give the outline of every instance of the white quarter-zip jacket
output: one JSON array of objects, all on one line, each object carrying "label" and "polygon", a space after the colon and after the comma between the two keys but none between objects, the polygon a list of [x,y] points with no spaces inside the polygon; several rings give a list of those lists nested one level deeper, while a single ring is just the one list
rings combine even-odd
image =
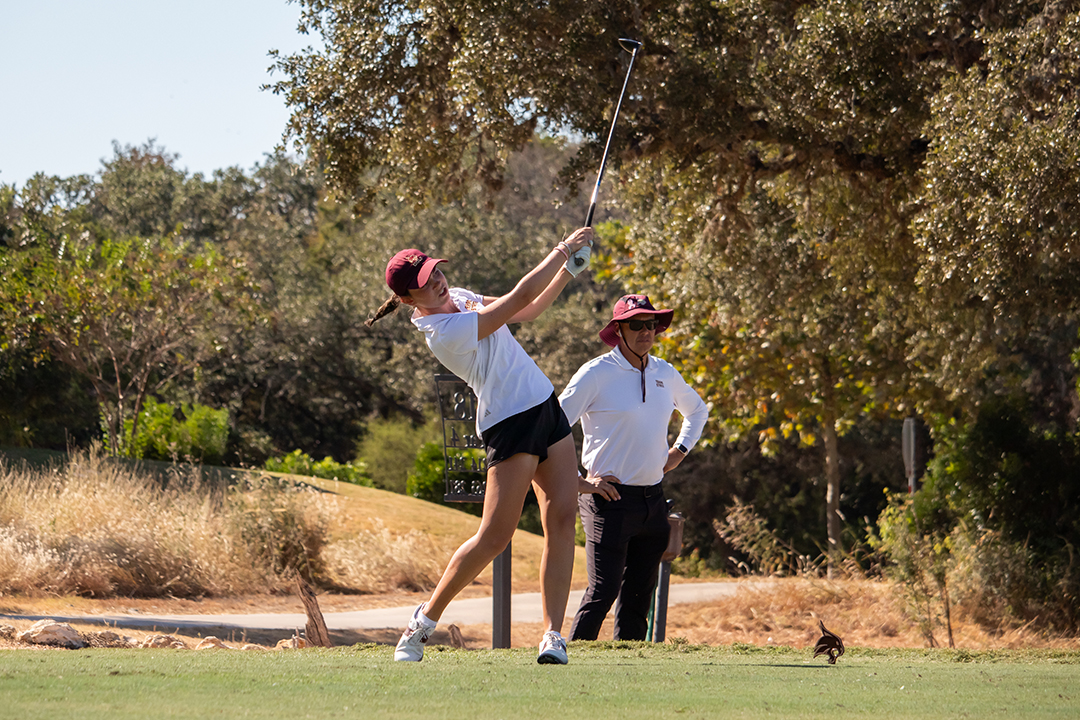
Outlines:
[{"label": "white quarter-zip jacket", "polygon": [[648,486],[661,482],[668,455],[668,430],[672,412],[678,410],[684,419],[675,442],[690,450],[700,438],[708,417],[708,407],[671,364],[649,354],[645,372],[646,394],[642,403],[640,370],[632,366],[617,347],[613,350],[584,364],[575,374],[558,398],[571,425],[580,420],[584,436],[582,462],[589,475],[596,477],[613,475],[624,485]]}]

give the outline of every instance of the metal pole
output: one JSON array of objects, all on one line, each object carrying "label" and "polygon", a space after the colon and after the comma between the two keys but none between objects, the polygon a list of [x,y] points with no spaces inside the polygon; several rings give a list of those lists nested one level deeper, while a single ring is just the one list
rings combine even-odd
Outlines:
[{"label": "metal pole", "polygon": [[661,561],[660,570],[656,595],[655,618],[653,625],[652,638],[653,642],[662,643],[666,641],[666,620],[669,595],[669,584],[672,564],[668,561]]},{"label": "metal pole", "polygon": [[[484,445],[474,433],[477,399],[465,381],[452,374],[435,374],[435,381],[443,427],[445,502],[484,502],[486,462],[480,454]],[[510,648],[511,606],[511,543],[493,561],[492,632],[492,647],[499,649]],[[466,481],[461,476],[472,472],[474,479]],[[451,481],[451,467],[456,477]]]},{"label": "metal pole", "polygon": [[647,631],[645,640],[648,642],[654,642],[655,624],[655,615],[657,598],[656,588],[651,595],[650,605],[647,617]]},{"label": "metal pole", "polygon": [[669,587],[672,561],[680,555],[682,547],[683,528],[685,521],[681,514],[671,511],[674,502],[670,498],[667,502],[669,511],[668,518],[670,529],[668,546],[661,558],[658,581],[653,600],[648,638],[654,642],[664,643],[666,636],[666,624],[667,608],[669,597]]},{"label": "metal pole", "polygon": [[910,493],[915,493],[917,488],[916,443],[916,426],[914,418],[909,417],[904,419],[902,429],[902,453],[905,469],[905,475],[907,479]]},{"label": "metal pole", "polygon": [[508,543],[507,547],[495,559],[493,563],[493,581],[492,648],[497,649],[506,649],[511,647],[511,553],[512,543]]}]

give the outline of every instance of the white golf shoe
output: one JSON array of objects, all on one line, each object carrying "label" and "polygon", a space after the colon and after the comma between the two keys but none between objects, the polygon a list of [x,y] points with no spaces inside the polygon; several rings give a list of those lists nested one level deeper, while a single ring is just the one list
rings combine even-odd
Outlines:
[{"label": "white golf shoe", "polygon": [[557,631],[547,631],[539,645],[539,653],[537,659],[538,664],[555,664],[566,665],[568,661],[566,646],[566,642]]},{"label": "white golf shoe", "polygon": [[401,637],[395,649],[394,661],[409,661],[418,662],[422,660],[424,651],[424,646],[427,642],[436,625],[428,620],[421,612],[424,603],[418,606]]}]

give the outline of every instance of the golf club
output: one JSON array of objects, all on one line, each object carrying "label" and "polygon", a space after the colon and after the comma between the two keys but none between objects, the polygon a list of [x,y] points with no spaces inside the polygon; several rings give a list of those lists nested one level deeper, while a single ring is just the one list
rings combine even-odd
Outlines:
[{"label": "golf club", "polygon": [[[618,42],[624,51],[631,53],[631,58],[615,110],[611,125],[605,146],[586,219],[585,226],[591,227],[598,196],[611,144],[622,103],[634,64],[636,56],[642,47],[642,42],[626,38],[620,38]],[[580,266],[586,261],[582,258],[575,256],[575,263]]]}]

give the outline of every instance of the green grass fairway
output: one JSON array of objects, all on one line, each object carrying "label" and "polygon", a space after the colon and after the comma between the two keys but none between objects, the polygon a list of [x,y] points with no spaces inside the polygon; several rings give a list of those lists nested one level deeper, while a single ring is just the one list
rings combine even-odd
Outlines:
[{"label": "green grass fairway", "polygon": [[431,647],[421,664],[393,663],[390,647],[378,646],[275,652],[154,650],[0,651],[0,718],[31,720],[38,718],[364,718],[570,719],[743,718],[1080,718],[1080,652],[1029,651],[989,652],[850,649],[835,667],[811,658],[808,649],[683,646],[601,642],[572,644],[570,666],[539,666],[531,650],[465,651]]}]

